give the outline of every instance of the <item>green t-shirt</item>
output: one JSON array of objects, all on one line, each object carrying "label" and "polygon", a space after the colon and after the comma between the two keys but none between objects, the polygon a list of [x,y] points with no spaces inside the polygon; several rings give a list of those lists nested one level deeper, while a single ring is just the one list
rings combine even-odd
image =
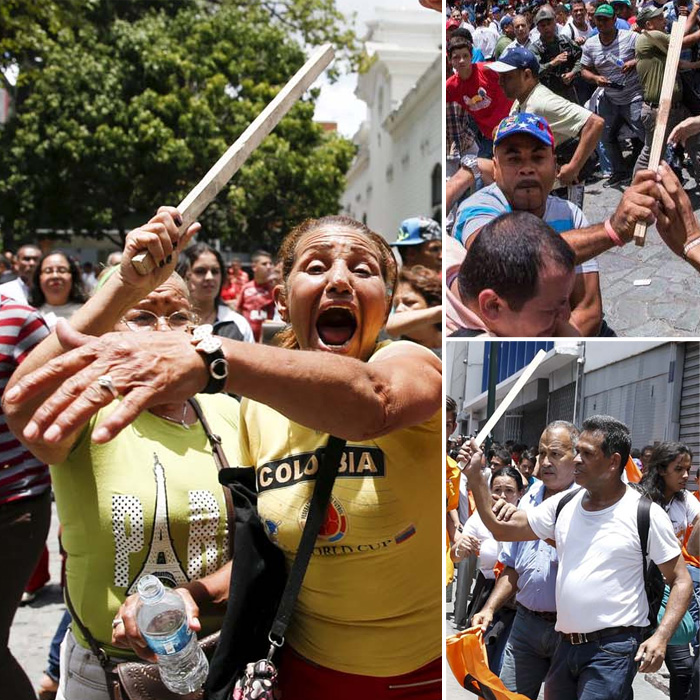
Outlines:
[{"label": "green t-shirt", "polygon": [[504,51],[507,46],[512,42],[511,38],[505,35],[499,37],[494,50],[494,59],[498,59]]},{"label": "green t-shirt", "polygon": [[[660,31],[644,31],[640,34],[635,47],[635,56],[637,60],[636,69],[643,87],[644,101],[659,104],[666,61],[670,39],[670,35]],[[678,80],[675,81],[672,102],[676,103],[682,101],[682,89]]]},{"label": "green t-shirt", "polygon": [[[145,411],[108,444],[98,445],[90,440],[93,427],[117,407],[116,401],[93,417],[66,460],[50,467],[59,518],[63,528],[62,543],[67,553],[66,581],[72,604],[79,618],[110,655],[133,658],[128,651],[111,647],[111,624],[124,598],[135,592],[136,581],[145,574],[155,574],[172,587],[213,573],[228,561],[228,532],[225,501],[209,442],[200,422],[186,428]],[[238,429],[239,405],[235,399],[223,394],[197,396],[214,434],[219,435],[229,463],[234,466],[239,463]],[[220,628],[221,620],[203,616],[201,637]],[[80,645],[88,646],[75,624],[72,629]]]}]

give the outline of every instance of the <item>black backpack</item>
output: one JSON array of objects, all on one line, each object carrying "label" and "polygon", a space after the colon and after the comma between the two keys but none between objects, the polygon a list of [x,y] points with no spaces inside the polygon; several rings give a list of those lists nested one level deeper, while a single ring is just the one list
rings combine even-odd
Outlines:
[{"label": "black backpack", "polygon": [[[649,611],[648,618],[650,627],[646,636],[651,636],[658,626],[658,614],[662,603],[665,585],[661,572],[653,561],[647,561],[648,538],[650,523],[650,509],[653,502],[643,496],[638,503],[637,512],[637,527],[640,540],[643,560],[643,572],[645,592],[647,597]],[[558,503],[555,513],[555,523],[563,507],[574,498],[581,489],[580,487],[565,495]]]}]

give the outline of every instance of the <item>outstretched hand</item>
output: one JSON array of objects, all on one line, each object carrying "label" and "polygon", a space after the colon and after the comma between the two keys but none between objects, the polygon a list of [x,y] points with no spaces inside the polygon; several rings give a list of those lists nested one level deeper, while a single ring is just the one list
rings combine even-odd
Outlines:
[{"label": "outstretched hand", "polygon": [[683,256],[683,251],[686,244],[700,236],[700,225],[695,216],[692,205],[688,196],[674,172],[666,163],[662,162],[658,170],[658,175],[660,195],[660,206],[657,221],[657,228],[661,237],[669,248],[678,256]]},{"label": "outstretched hand", "polygon": [[105,443],[112,439],[144,410],[155,405],[185,400],[201,390],[208,383],[205,363],[190,341],[191,335],[184,333],[112,333],[96,338],[78,333],[63,319],[56,326],[57,338],[68,351],[21,379],[4,397],[5,403],[20,403],[49,390],[50,395],[35,412],[23,431],[24,438],[30,443],[41,439],[48,444],[57,444],[86,424],[93,415],[113,401],[112,393],[97,382],[99,377],[109,375],[115,389],[123,398],[114,412],[95,428],[92,437],[96,443]]}]

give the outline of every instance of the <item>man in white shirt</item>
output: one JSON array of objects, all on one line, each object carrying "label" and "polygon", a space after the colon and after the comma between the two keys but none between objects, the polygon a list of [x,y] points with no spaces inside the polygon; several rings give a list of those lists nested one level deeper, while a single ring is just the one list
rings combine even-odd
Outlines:
[{"label": "man in white shirt", "polygon": [[594,416],[584,421],[577,447],[575,481],[582,488],[556,518],[556,509],[561,497],[554,496],[533,509],[515,512],[507,522],[498,520],[499,504],[492,511],[490,494],[481,473],[483,456],[474,440],[461,449],[459,463],[467,462],[465,472],[481,519],[497,539],[507,541],[554,540],[559,558],[556,591],[557,615],[556,629],[561,637],[545,682],[545,692],[548,697],[587,700],[626,700],[630,695],[632,682],[637,671],[652,672],[661,667],[668,642],[688,606],[692,585],[669,519],[658,505],[651,504],[647,555],[659,568],[671,590],[666,610],[655,632],[647,639],[648,605],[644,587],[641,546],[636,517],[640,494],[625,484],[622,477],[631,446],[628,427],[610,416]]},{"label": "man in white shirt", "polygon": [[32,284],[33,277],[35,269],[41,256],[41,251],[36,245],[30,244],[22,246],[17,253],[15,265],[16,265],[17,278],[0,285],[0,293],[22,304],[28,304],[28,299]]}]

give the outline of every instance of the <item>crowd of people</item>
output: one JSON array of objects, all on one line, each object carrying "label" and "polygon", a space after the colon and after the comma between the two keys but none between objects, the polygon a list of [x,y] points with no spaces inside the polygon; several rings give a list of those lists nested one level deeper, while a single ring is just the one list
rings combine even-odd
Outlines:
[{"label": "crowd of people", "polygon": [[[198,226],[179,237],[176,210],[163,208],[151,221],[128,235],[124,252],[112,255],[103,269],[85,268],[68,251],[24,245],[17,251],[0,288],[0,318],[3,326],[2,393],[3,470],[0,476],[0,521],[5,545],[0,624],[0,684],[16,700],[36,698],[34,689],[7,646],[10,627],[20,599],[30,603],[49,578],[46,542],[54,493],[60,525],[63,582],[67,608],[52,640],[47,669],[38,690],[41,700],[106,700],[109,694],[104,671],[126,660],[154,658],[134,625],[136,582],[152,572],[184,596],[192,628],[203,636],[221,627],[231,575],[228,512],[200,411],[233,465],[253,466],[258,476],[259,511],[271,538],[292,562],[301,533],[299,508],[310,498],[313,479],[269,481],[260,476],[287,459],[306,459],[322,451],[330,433],[348,440],[344,461],[356,465],[338,476],[342,491],[332,499],[330,520],[321,537],[333,543],[334,558],[320,545],[309,566],[283,660],[282,686],[286,697],[327,697],[329,685],[346,684],[348,692],[395,697],[394,685],[424,684],[427,698],[440,696],[441,678],[438,529],[429,509],[416,506],[428,495],[437,515],[440,482],[425,483],[418,468],[437,456],[441,426],[441,227],[428,217],[404,219],[392,246],[359,222],[338,215],[305,222],[290,233],[275,254],[255,251],[249,276],[237,258],[226,263],[218,249],[203,242],[187,245]],[[40,377],[50,364],[71,361],[70,349],[92,338],[101,346],[94,359],[123,361],[123,346],[105,346],[117,333],[136,353],[151,352],[151,359],[131,357],[131,369],[102,368],[86,386],[93,416],[61,408],[60,421],[74,415],[77,422],[59,436],[47,425],[37,429],[37,407],[74,383],[74,369],[59,382]],[[358,597],[356,579],[387,577],[417,564],[434,573],[396,602],[394,589]],[[161,264],[143,278],[134,271],[130,258],[144,248]],[[129,425],[108,441],[96,435],[128,416]],[[8,403],[6,388],[30,387],[30,396]],[[321,595],[316,584],[332,570],[336,583]],[[135,408],[145,386],[164,393]],[[191,341],[192,336],[215,340],[216,350],[202,350]]]},{"label": "crowd of people", "polygon": [[[700,116],[699,4],[693,0],[673,2],[621,0],[548,4],[540,0],[525,5],[512,0],[447,2],[447,193],[446,197],[445,282],[447,289],[447,333],[458,336],[615,336],[603,314],[597,255],[630,242],[637,223],[653,224],[671,250],[700,271],[700,228],[683,181],[686,171],[700,188]],[[665,136],[665,162],[654,173],[647,169],[657,120],[671,27],[679,16],[686,16],[685,32]],[[603,186],[623,191],[618,205],[609,219],[591,225],[583,213],[585,184],[602,180]],[[516,232],[532,232],[530,239],[507,245]],[[523,270],[524,259],[538,260]],[[563,240],[558,246],[546,230]]]},{"label": "crowd of people", "polygon": [[[632,449],[628,427],[610,416],[591,416],[579,427],[559,419],[546,426],[536,447],[511,442],[492,444],[486,453],[467,436],[449,437],[456,429],[456,404],[446,397],[448,568],[472,555],[478,555],[479,571],[461,627],[473,626],[483,629],[490,667],[508,689],[535,700],[544,686],[544,698],[629,698],[635,673],[656,671],[664,660],[670,673],[670,700],[689,700],[698,696],[698,644],[700,588],[700,474],[689,446],[669,441]],[[651,501],[647,556],[661,570],[666,584],[663,609],[651,627],[644,579],[641,537],[637,511],[641,497]],[[460,568],[459,577],[468,575],[466,567]],[[692,478],[696,489],[687,489]]]}]

